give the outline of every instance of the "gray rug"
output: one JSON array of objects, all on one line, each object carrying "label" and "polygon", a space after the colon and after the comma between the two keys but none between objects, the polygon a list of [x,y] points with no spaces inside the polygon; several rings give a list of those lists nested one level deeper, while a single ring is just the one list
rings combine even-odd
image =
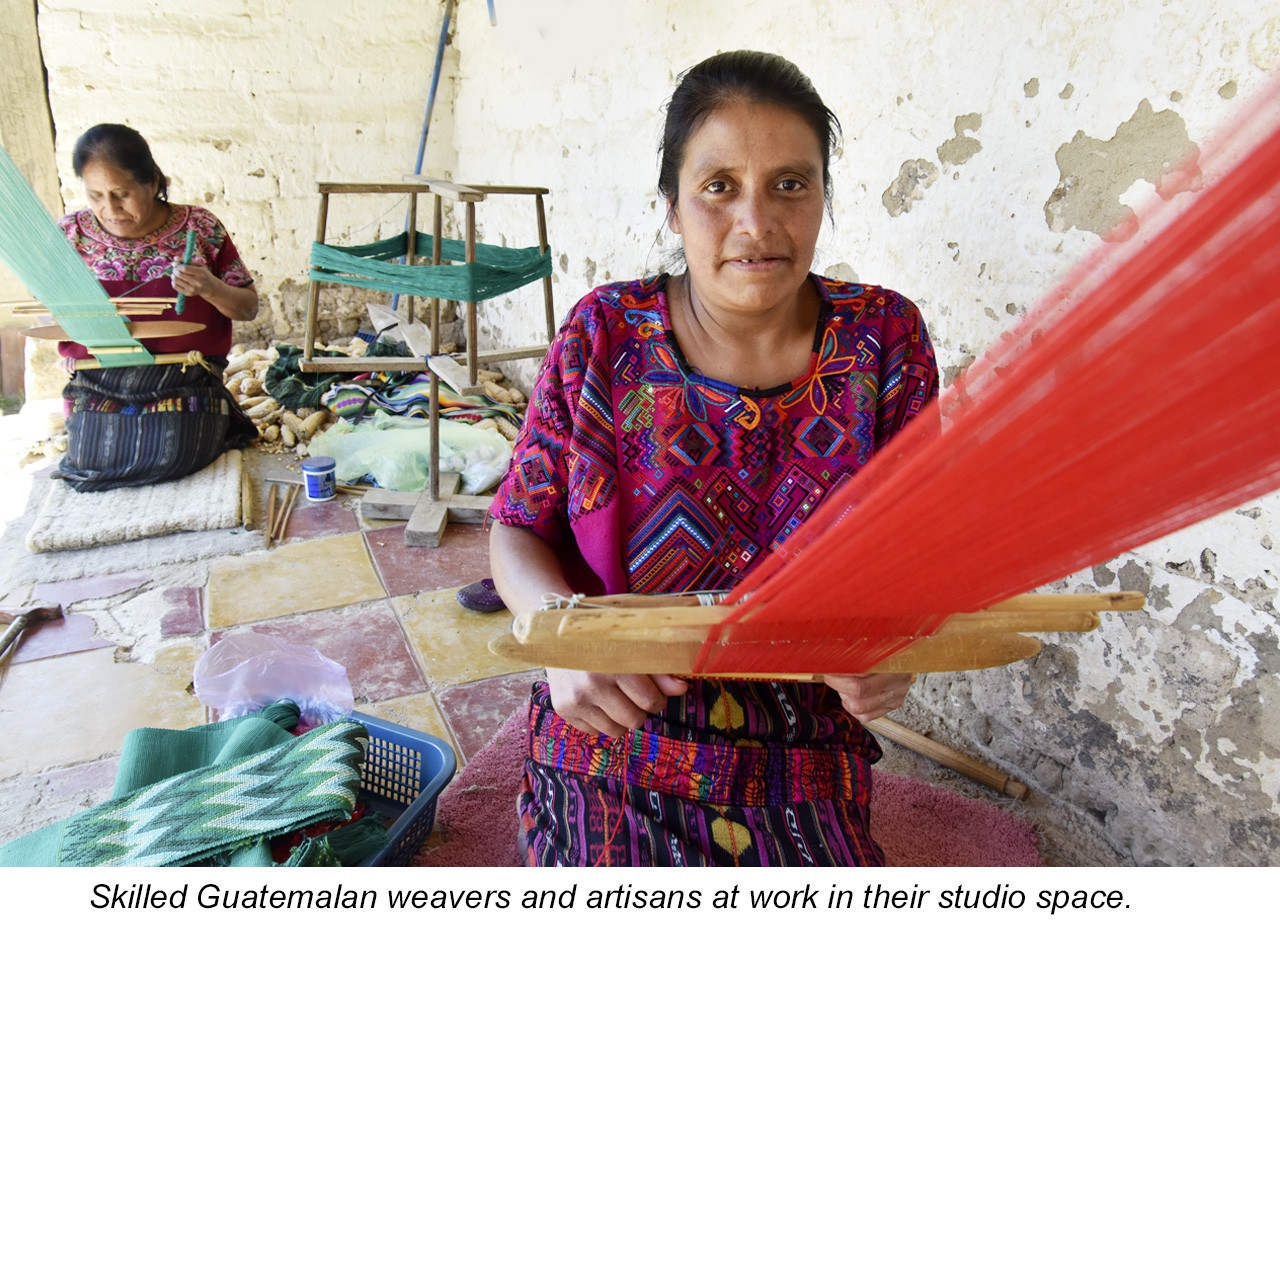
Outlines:
[{"label": "gray rug", "polygon": [[87,549],[185,532],[232,528],[240,523],[242,465],[240,452],[232,449],[200,471],[179,480],[99,492],[79,492],[63,481],[52,479],[44,503],[26,536],[27,550],[38,553]]},{"label": "gray rug", "polygon": [[[9,474],[8,512],[0,511],[0,596],[34,583],[64,581],[195,562],[262,549],[263,541],[261,527],[249,532],[239,526],[151,536],[137,541],[93,545],[83,549],[34,553],[27,550],[27,539],[55,484],[65,489],[61,482],[52,481],[47,471],[37,475],[24,468],[20,474]],[[252,458],[249,469],[256,470],[257,458]]]}]

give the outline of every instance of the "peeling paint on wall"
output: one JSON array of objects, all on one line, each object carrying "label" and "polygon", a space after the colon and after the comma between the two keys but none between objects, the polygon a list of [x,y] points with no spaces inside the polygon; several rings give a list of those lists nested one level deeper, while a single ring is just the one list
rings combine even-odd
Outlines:
[{"label": "peeling paint on wall", "polygon": [[1071,142],[1061,145],[1054,156],[1062,179],[1043,207],[1049,229],[1059,233],[1075,227],[1109,240],[1126,240],[1137,231],[1136,215],[1119,198],[1137,181],[1146,180],[1164,197],[1198,187],[1202,178],[1198,167],[1199,149],[1190,141],[1183,118],[1172,109],[1155,112],[1149,100],[1143,99],[1132,117],[1120,126],[1110,140],[1099,140],[1078,130]]},{"label": "peeling paint on wall", "polygon": [[924,191],[936,181],[940,171],[938,167],[925,158],[903,161],[897,178],[882,195],[882,202],[892,218],[909,211],[912,206],[922,198]]},{"label": "peeling paint on wall", "polygon": [[937,148],[937,155],[943,163],[959,166],[967,162],[983,148],[979,139],[964,136],[968,133],[976,132],[982,125],[982,116],[978,112],[955,117],[955,135]]}]

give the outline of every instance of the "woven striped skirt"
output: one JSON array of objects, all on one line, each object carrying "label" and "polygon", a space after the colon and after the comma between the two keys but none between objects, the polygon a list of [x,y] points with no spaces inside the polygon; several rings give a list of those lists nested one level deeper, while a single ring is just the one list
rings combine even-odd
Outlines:
[{"label": "woven striped skirt", "polygon": [[256,431],[223,385],[220,374],[195,365],[160,364],[76,371],[65,389],[68,449],[55,474],[81,492],[140,486],[177,479],[203,469],[227,449],[256,439]]},{"label": "woven striped skirt", "polygon": [[573,729],[552,709],[545,684],[535,685],[531,700],[528,757],[518,804],[524,845],[531,865],[694,866],[879,866],[885,859],[869,832],[871,767],[882,754],[873,736],[843,710],[837,695],[825,685],[701,680],[633,733],[613,739]]}]

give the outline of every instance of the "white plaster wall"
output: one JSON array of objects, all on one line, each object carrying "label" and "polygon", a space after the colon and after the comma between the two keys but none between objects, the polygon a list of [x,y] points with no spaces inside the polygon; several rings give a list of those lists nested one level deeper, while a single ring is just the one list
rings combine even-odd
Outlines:
[{"label": "white plaster wall", "polygon": [[[455,110],[458,176],[469,181],[538,183],[550,187],[549,218],[559,314],[595,283],[653,272],[661,263],[655,159],[662,111],[678,72],[719,49],[774,49],[804,68],[845,126],[845,149],[834,167],[834,219],[818,250],[818,268],[846,262],[855,278],[896,287],[921,305],[948,378],[964,366],[1101,238],[1123,201],[1141,201],[1187,143],[1200,145],[1280,65],[1280,5],[1228,0],[1039,0],[991,3],[812,0],[783,7],[762,1],[502,0],[496,29],[478,4],[459,13],[460,78]],[[1098,825],[1121,861],[1280,863],[1280,638],[1276,604],[1280,500],[1274,495],[1075,578],[1072,586],[1119,585],[1149,592],[1145,614],[1110,618],[1098,634],[1047,646],[1040,659],[996,672],[926,678],[916,693],[979,750]],[[482,329],[498,346],[526,342],[542,330],[538,293],[531,289],[485,308]],[[493,206],[482,213],[489,239],[531,243],[513,214]]]},{"label": "white plaster wall", "polygon": [[[223,219],[260,287],[265,305],[253,330],[266,338],[296,336],[317,212],[317,181],[391,181],[413,171],[444,7],[438,0],[380,0],[376,5],[350,0],[187,0],[181,6],[148,0],[38,0],[39,27],[66,206],[82,207],[83,199],[70,167],[71,148],[82,130],[101,121],[125,122],[146,135],[175,200],[206,205]],[[335,197],[330,214],[330,237],[367,241],[402,229],[406,209],[391,196]],[[456,49],[446,50],[423,170],[445,176],[454,166],[451,111],[457,68]]]}]

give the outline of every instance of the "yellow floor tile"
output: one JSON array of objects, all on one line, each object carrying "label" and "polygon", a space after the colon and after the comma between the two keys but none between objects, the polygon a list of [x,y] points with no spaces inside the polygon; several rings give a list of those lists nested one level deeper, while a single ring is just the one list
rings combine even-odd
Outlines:
[{"label": "yellow floor tile", "polygon": [[461,751],[432,693],[420,693],[372,704],[357,706],[357,710],[402,726],[437,737],[449,745],[457,758],[461,760]]},{"label": "yellow floor tile", "polygon": [[489,640],[509,631],[512,619],[507,610],[484,614],[465,609],[456,601],[456,589],[452,588],[394,599],[392,603],[401,617],[406,633],[434,687],[455,685],[519,671],[539,668],[497,657],[488,651]]},{"label": "yellow floor tile", "polygon": [[154,664],[115,663],[113,649],[100,649],[19,664],[8,671],[0,688],[0,739],[9,746],[0,765],[0,779],[93,760],[120,752],[125,733],[137,727],[187,728],[205,722],[204,708],[189,690],[194,664],[205,648],[202,638],[185,640],[160,648]]},{"label": "yellow floor tile", "polygon": [[214,628],[234,626],[299,613],[333,608],[386,596],[360,533],[351,533],[285,544],[267,552],[219,559],[211,565],[207,594],[209,627]]}]

